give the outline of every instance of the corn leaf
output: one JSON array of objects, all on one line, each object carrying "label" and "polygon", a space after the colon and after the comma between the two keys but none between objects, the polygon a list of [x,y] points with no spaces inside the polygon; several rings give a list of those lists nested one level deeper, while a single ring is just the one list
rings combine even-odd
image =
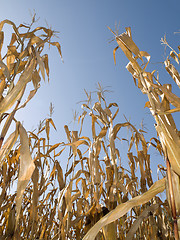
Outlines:
[{"label": "corn leaf", "polygon": [[19,172],[17,188],[16,203],[16,214],[17,212],[16,220],[16,229],[17,227],[20,214],[22,199],[24,191],[30,179],[35,168],[34,162],[33,161],[31,157],[29,146],[29,141],[28,136],[25,129],[24,128],[20,123],[19,125],[20,143],[21,143],[20,154],[20,168]]},{"label": "corn leaf", "polygon": [[102,218],[94,225],[84,237],[83,240],[94,240],[96,236],[100,229],[108,224],[109,224],[126,214],[126,213],[134,207],[144,204],[150,200],[159,193],[163,192],[165,188],[165,183],[166,179],[164,178],[160,180],[159,180],[153,184],[149,190],[143,194],[139,196],[135,197],[128,201],[117,206],[117,207]]}]

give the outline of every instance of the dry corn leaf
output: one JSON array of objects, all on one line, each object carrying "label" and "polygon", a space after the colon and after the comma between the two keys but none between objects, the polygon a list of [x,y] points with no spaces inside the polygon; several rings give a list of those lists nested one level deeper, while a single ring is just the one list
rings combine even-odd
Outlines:
[{"label": "dry corn leaf", "polygon": [[2,113],[6,111],[10,108],[12,107],[12,106],[19,97],[19,96],[26,85],[31,79],[32,74],[34,67],[34,60],[31,60],[30,64],[29,65],[25,70],[21,76],[20,77],[16,85],[12,90],[0,103],[0,113]]},{"label": "dry corn leaf", "polygon": [[78,139],[80,140],[70,143],[64,145],[67,146],[77,147],[81,145],[84,145],[89,146],[89,144],[86,140],[82,139]]},{"label": "dry corn leaf", "polygon": [[150,215],[151,214],[158,209],[159,205],[160,204],[154,204],[150,206],[143,211],[140,215],[133,223],[126,237],[127,240],[132,239],[133,239],[134,235],[139,227],[140,227],[140,225],[144,220],[145,219],[149,217]]},{"label": "dry corn leaf", "polygon": [[177,112],[180,112],[180,107],[178,107],[173,109],[172,109],[164,111],[164,112],[159,114],[159,115],[164,114],[169,114]]},{"label": "dry corn leaf", "polygon": [[37,89],[33,89],[35,90],[30,91],[29,95],[25,102],[16,110],[18,110],[25,107],[28,102],[34,97],[37,91]]},{"label": "dry corn leaf", "polygon": [[151,188],[146,192],[143,194],[133,198],[130,200],[117,206],[117,207],[102,218],[94,225],[84,237],[83,240],[94,240],[97,234],[100,230],[103,227],[115,221],[124,215],[134,207],[144,204],[150,200],[159,193],[163,192],[165,188],[165,183],[166,179],[164,178],[160,180],[159,180],[153,184]]},{"label": "dry corn leaf", "polygon": [[122,127],[130,126],[129,125],[129,123],[127,122],[125,123],[116,124],[113,129],[114,139],[116,139],[117,134],[121,128]]},{"label": "dry corn leaf", "polygon": [[128,27],[126,28],[126,32],[121,34],[122,35],[117,36],[116,39],[117,40],[121,41],[126,47],[128,49],[133,53],[135,54],[135,56],[141,57],[141,55],[139,49],[136,45],[132,39],[131,33],[131,29],[132,28]]},{"label": "dry corn leaf", "polygon": [[65,186],[64,180],[63,173],[62,169],[58,161],[56,161],[56,165],[58,180],[60,190],[62,190]]},{"label": "dry corn leaf", "polygon": [[8,138],[5,143],[2,147],[0,151],[0,167],[2,166],[2,162],[3,160],[8,154],[14,145],[17,139],[18,135],[18,124],[19,126],[18,122],[16,125],[16,129]]},{"label": "dry corn leaf", "polygon": [[165,68],[170,75],[178,86],[179,88],[180,86],[180,77],[179,73],[176,69],[173,64],[171,64],[169,59],[168,59],[163,63],[165,64]]},{"label": "dry corn leaf", "polygon": [[91,115],[92,119],[92,136],[94,140],[96,137],[96,132],[95,128],[96,118],[94,114]]},{"label": "dry corn leaf", "polygon": [[46,119],[45,127],[47,139],[49,140],[49,136],[50,130],[49,121],[50,120]]},{"label": "dry corn leaf", "polygon": [[67,137],[68,141],[71,142],[71,137],[69,129],[67,125],[64,126],[64,127]]},{"label": "dry corn leaf", "polygon": [[35,48],[35,53],[37,58],[37,62],[38,62],[42,77],[43,77],[43,78],[45,82],[45,77],[44,64],[43,60],[40,55],[39,53]]},{"label": "dry corn leaf", "polygon": [[14,64],[13,64],[16,58],[15,54],[16,54],[18,58],[18,52],[17,54],[16,47],[14,46],[8,46],[7,57],[6,59],[7,63],[7,67],[10,73],[11,73],[14,66]]},{"label": "dry corn leaf", "polygon": [[61,154],[65,149],[65,146],[60,152],[54,155],[54,157],[60,156]]},{"label": "dry corn leaf", "polygon": [[106,135],[108,128],[104,126],[101,130],[101,131],[97,137],[100,139],[106,136]]},{"label": "dry corn leaf", "polygon": [[20,143],[21,143],[20,154],[20,168],[19,172],[17,188],[16,203],[16,214],[17,212],[16,221],[16,227],[17,229],[20,214],[22,199],[24,191],[30,179],[35,168],[34,162],[33,161],[31,157],[29,146],[29,141],[28,136],[25,129],[24,128],[20,123],[19,125]]},{"label": "dry corn leaf", "polygon": [[167,122],[162,123],[160,126],[158,124],[156,127],[160,140],[161,141],[164,152],[165,153],[167,152],[168,157],[171,164],[172,169],[179,175],[180,175],[180,163],[179,159],[180,153],[180,141],[178,136],[176,132],[172,129],[171,130],[171,126],[169,126]]},{"label": "dry corn leaf", "polygon": [[2,69],[4,76],[8,79],[6,80],[10,81],[10,73],[8,68],[4,63],[4,62],[0,60],[0,68]]},{"label": "dry corn leaf", "polygon": [[47,155],[58,147],[61,143],[56,143],[58,144],[54,144],[54,145],[49,148],[51,149],[48,149],[47,154]]},{"label": "dry corn leaf", "polygon": [[174,51],[170,51],[170,55],[179,65],[179,60],[177,56]]},{"label": "dry corn leaf", "polygon": [[35,70],[32,75],[32,81],[35,89],[37,89],[40,85],[40,83],[41,79],[37,70]]},{"label": "dry corn leaf", "polygon": [[49,118],[48,120],[54,128],[56,130],[57,130],[53,121],[52,118]]},{"label": "dry corn leaf", "polygon": [[6,20],[1,21],[0,24],[0,31],[2,31],[2,29],[5,23],[11,25],[12,26],[15,33],[20,43],[22,44],[22,42],[17,28],[15,24],[11,21],[6,19]]},{"label": "dry corn leaf", "polygon": [[5,88],[6,84],[6,82],[4,78],[2,81],[1,79],[0,86],[0,99],[1,97],[0,101],[1,101],[3,92]]},{"label": "dry corn leaf", "polygon": [[11,124],[13,119],[16,112],[16,110],[15,110],[11,112],[8,117],[5,123],[1,132],[1,137],[3,140]]},{"label": "dry corn leaf", "polygon": [[81,125],[79,133],[79,137],[81,135],[83,123],[84,121],[84,119],[87,113],[87,111],[83,111],[82,115],[80,117],[79,115],[78,121],[78,125],[81,118]]},{"label": "dry corn leaf", "polygon": [[42,57],[43,63],[44,61],[44,65],[46,72],[46,73],[48,77],[48,82],[49,80],[49,68],[48,59],[48,55],[46,54]]},{"label": "dry corn leaf", "polygon": [[[132,40],[127,34],[128,33],[124,33],[116,37],[116,40],[119,46],[122,50],[126,56],[129,60],[130,61],[131,61],[132,66],[138,73],[142,71],[142,70],[132,54],[134,50],[135,56],[137,56],[141,57],[140,52],[136,45]],[[123,35],[123,39],[122,37]]]},{"label": "dry corn leaf", "polygon": [[118,45],[113,51],[114,62],[116,66],[116,59],[115,54],[119,47]]},{"label": "dry corn leaf", "polygon": [[78,199],[81,195],[81,191],[77,191],[77,193],[75,193],[75,194],[71,196],[71,203],[72,203]]},{"label": "dry corn leaf", "polygon": [[35,45],[36,43],[36,46],[40,47],[43,43],[45,43],[42,39],[37,36],[36,36],[32,33],[30,33],[29,37],[32,39],[30,41],[31,45]]},{"label": "dry corn leaf", "polygon": [[2,59],[1,54],[1,52],[4,40],[4,32],[2,31],[0,31],[0,61]]},{"label": "dry corn leaf", "polygon": [[59,53],[62,60],[63,60],[62,56],[61,47],[59,43],[60,42],[50,42],[50,44],[57,47]]}]

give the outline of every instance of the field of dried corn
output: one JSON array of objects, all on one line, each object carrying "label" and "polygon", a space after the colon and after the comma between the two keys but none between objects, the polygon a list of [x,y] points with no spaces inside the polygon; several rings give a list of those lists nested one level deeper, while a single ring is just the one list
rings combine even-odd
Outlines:
[{"label": "field of dried corn", "polygon": [[[132,39],[131,29],[127,28],[125,33],[119,35],[113,32],[118,45],[114,51],[114,60],[116,49],[121,48],[129,61],[127,68],[132,75],[136,85],[148,98],[146,105],[149,109],[156,122],[156,129],[158,137],[146,138],[146,133],[143,128],[138,129],[127,120],[119,123],[119,108],[115,102],[108,103],[105,98],[104,91],[100,85],[96,93],[96,100],[92,101],[92,93],[85,91],[87,98],[82,105],[82,112],[78,119],[79,127],[76,131],[65,125],[64,127],[67,137],[63,142],[52,144],[50,137],[50,130],[55,127],[52,117],[43,120],[35,131],[29,133],[15,117],[17,111],[25,107],[37,92],[40,85],[41,78],[49,77],[48,55],[44,53],[46,46],[56,46],[62,59],[60,43],[51,41],[55,32],[44,27],[33,28],[36,21],[35,15],[31,24],[16,26],[12,21],[5,20],[0,23],[0,118],[1,125],[0,149],[0,239],[57,239],[61,240],[70,239],[99,240],[122,239],[178,239],[178,231],[180,208],[179,180],[180,172],[180,145],[179,132],[173,119],[173,113],[180,111],[180,98],[172,92],[170,84],[161,85],[155,71],[151,72],[147,71],[150,55],[144,51],[140,51]],[[178,86],[180,86],[180,76],[172,62],[179,64],[180,54],[170,47],[165,38],[161,42],[172,49],[164,64],[167,71]],[[149,149],[154,147],[165,161],[164,167],[160,168],[162,178],[153,183],[152,169]],[[4,35],[3,28],[4,24],[10,24],[13,32],[6,53],[2,54]],[[126,156],[121,157],[120,145],[123,140],[127,147]],[[25,101],[23,97],[26,92],[26,85],[31,82],[33,87]],[[5,135],[12,124],[15,130],[9,136]],[[125,127],[130,134],[129,140],[123,135]],[[166,198],[158,194],[166,190]],[[84,129],[89,132],[88,136],[83,135]],[[62,169],[61,162],[66,163],[66,168]]]}]

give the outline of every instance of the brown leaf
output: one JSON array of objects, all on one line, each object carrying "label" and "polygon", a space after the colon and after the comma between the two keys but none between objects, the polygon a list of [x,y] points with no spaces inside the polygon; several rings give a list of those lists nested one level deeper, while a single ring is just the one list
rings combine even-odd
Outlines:
[{"label": "brown leaf", "polygon": [[37,70],[35,70],[32,75],[32,81],[35,89],[37,89],[40,85],[40,83],[41,79]]},{"label": "brown leaf", "polygon": [[3,160],[8,154],[14,145],[17,139],[18,135],[18,124],[17,122],[16,129],[8,138],[5,143],[0,150],[0,167],[2,166],[2,162]]},{"label": "brown leaf", "polygon": [[168,59],[163,63],[165,64],[165,68],[170,75],[178,86],[179,88],[180,86],[180,77],[179,73],[176,69],[173,64],[171,64],[169,59]]},{"label": "brown leaf", "polygon": [[44,61],[44,65],[46,72],[46,73],[48,77],[48,82],[49,80],[49,68],[48,59],[48,55],[46,54],[42,57],[43,63]]},{"label": "brown leaf", "polygon": [[47,152],[47,155],[58,147],[61,143],[56,143],[58,144],[55,144],[52,146],[50,148]]},{"label": "brown leaf", "polygon": [[29,140],[26,131],[23,126],[19,123],[19,130],[21,147],[20,152],[20,166],[18,180],[17,188],[16,203],[16,214],[17,212],[16,221],[16,227],[17,229],[20,214],[22,199],[24,191],[30,179],[35,168],[34,162],[33,161],[31,157],[29,146]]},{"label": "brown leaf", "polygon": [[116,61],[115,54],[117,50],[119,47],[118,45],[113,51],[114,62],[116,66]]},{"label": "brown leaf", "polygon": [[2,30],[0,33],[0,61],[2,59],[1,54],[1,52],[4,40],[4,32]]},{"label": "brown leaf", "polygon": [[21,76],[20,77],[16,85],[10,92],[0,103],[0,113],[2,113],[6,111],[12,107],[15,102],[19,97],[22,92],[22,91],[27,83],[31,80],[32,72],[34,68],[34,60],[32,60],[29,65],[25,70]]},{"label": "brown leaf", "polygon": [[4,62],[0,60],[0,66],[2,70],[4,75],[7,79],[9,82],[10,80],[10,75],[8,67],[4,64]]},{"label": "brown leaf", "polygon": [[44,67],[44,63],[38,51],[36,49],[35,51],[36,55],[38,64],[39,64],[39,69],[40,67],[41,74],[45,82],[45,74]]},{"label": "brown leaf", "polygon": [[50,42],[51,45],[56,46],[59,52],[61,59],[63,60],[62,56],[61,47],[59,43],[60,42]]}]

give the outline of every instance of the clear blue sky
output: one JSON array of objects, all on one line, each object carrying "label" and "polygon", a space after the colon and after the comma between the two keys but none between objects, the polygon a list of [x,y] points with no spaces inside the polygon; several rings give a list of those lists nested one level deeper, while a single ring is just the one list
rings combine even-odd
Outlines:
[{"label": "clear blue sky", "polygon": [[[117,51],[117,66],[114,65],[113,56],[113,50],[116,46],[115,41],[108,43],[113,36],[107,28],[109,25],[114,31],[116,23],[120,23],[119,29],[119,33],[124,32],[127,26],[131,26],[133,39],[141,50],[147,51],[151,56],[151,62],[155,64],[148,65],[150,69],[163,70],[162,64],[157,63],[165,60],[164,47],[160,45],[160,40],[166,33],[168,42],[177,46],[180,38],[180,34],[173,34],[180,29],[180,18],[179,13],[180,5],[180,1],[176,0],[160,0],[156,1],[128,0],[71,0],[34,0],[30,1],[22,0],[7,0],[1,2],[0,15],[0,20],[9,19],[15,22],[17,25],[23,22],[30,22],[31,18],[29,12],[34,10],[39,18],[40,16],[39,25],[46,25],[45,19],[54,30],[60,31],[59,38],[62,49],[64,63],[62,63],[56,50],[52,48],[50,52],[50,83],[43,84],[37,95],[17,116],[24,124],[27,129],[31,130],[36,127],[39,121],[47,116],[50,102],[54,103],[55,111],[53,118],[58,131],[53,133],[53,137],[56,142],[61,142],[65,137],[63,126],[68,123],[73,119],[72,110],[80,111],[80,107],[75,103],[85,99],[84,90],[94,91],[99,81],[104,87],[111,86],[112,93],[108,95],[108,100],[119,104],[121,116],[124,115],[134,123],[138,127],[143,118],[145,125],[154,135],[155,132],[153,128],[154,120],[149,113],[149,110],[143,108],[147,99],[134,84],[131,76],[125,68],[128,62],[121,50]],[[160,77],[160,81],[163,83],[169,82],[168,74],[164,71]],[[124,121],[123,117],[120,117],[120,121]],[[176,117],[178,120],[178,113]]]}]

